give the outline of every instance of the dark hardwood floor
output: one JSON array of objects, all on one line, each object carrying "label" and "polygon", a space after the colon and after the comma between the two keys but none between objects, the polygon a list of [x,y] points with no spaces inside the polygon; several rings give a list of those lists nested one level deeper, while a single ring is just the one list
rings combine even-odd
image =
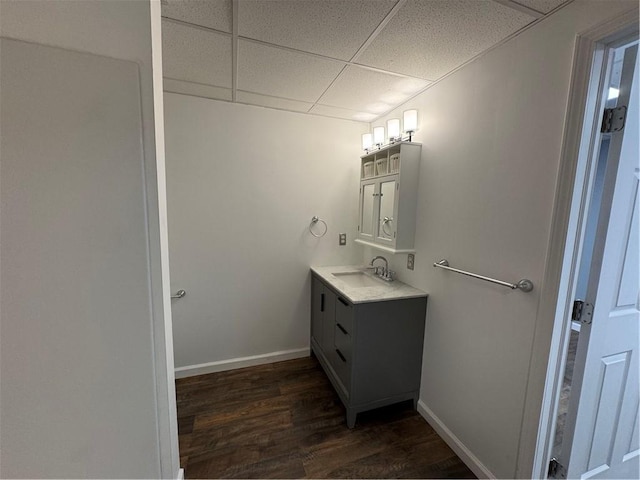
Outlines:
[{"label": "dark hardwood floor", "polygon": [[416,411],[409,402],[360,414],[355,429],[349,430],[346,426],[343,406],[315,358],[309,357],[284,362],[181,379],[176,381],[181,463],[187,478],[475,478],[471,472]]}]

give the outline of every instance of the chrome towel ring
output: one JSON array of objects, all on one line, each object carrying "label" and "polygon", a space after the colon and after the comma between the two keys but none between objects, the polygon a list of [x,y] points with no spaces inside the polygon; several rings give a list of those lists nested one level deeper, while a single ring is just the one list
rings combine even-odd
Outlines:
[{"label": "chrome towel ring", "polygon": [[392,232],[387,231],[387,230],[385,227],[393,220],[391,217],[385,216],[382,222],[381,227],[381,228],[383,232],[386,236],[391,238],[392,236]]},{"label": "chrome towel ring", "polygon": [[[309,226],[309,232],[315,237],[319,238],[324,236],[327,232],[328,228],[326,222],[318,217],[319,216],[313,216],[311,220],[311,222]],[[318,234],[313,231],[313,227],[318,223],[322,223],[324,225],[324,229],[323,232]]]}]

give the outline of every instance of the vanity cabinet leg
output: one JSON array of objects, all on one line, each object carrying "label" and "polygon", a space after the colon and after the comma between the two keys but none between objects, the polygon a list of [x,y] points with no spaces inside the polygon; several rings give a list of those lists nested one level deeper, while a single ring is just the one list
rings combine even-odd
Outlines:
[{"label": "vanity cabinet leg", "polygon": [[352,430],[355,426],[357,413],[354,409],[347,408],[346,419],[347,423],[347,427]]}]

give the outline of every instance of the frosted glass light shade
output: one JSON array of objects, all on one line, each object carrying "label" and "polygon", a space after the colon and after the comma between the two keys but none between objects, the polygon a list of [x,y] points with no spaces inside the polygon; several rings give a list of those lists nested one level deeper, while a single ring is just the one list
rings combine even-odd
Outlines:
[{"label": "frosted glass light shade", "polygon": [[367,150],[371,148],[373,144],[373,140],[372,135],[371,133],[366,133],[362,135],[362,148],[363,150]]},{"label": "frosted glass light shade", "polygon": [[417,129],[418,111],[414,109],[412,110],[408,110],[403,112],[403,126],[405,132],[415,132]]},{"label": "frosted glass light shade", "polygon": [[387,121],[387,130],[388,136],[390,140],[394,140],[398,137],[400,136],[400,120],[398,119],[391,119]]},{"label": "frosted glass light shade", "polygon": [[385,134],[385,129],[383,126],[375,127],[374,126],[373,133],[373,140],[376,145],[380,144],[378,145],[384,144]]}]

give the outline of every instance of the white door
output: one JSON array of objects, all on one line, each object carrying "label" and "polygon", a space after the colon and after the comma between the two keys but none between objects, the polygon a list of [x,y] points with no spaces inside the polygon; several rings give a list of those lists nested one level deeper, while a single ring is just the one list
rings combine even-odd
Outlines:
[{"label": "white door", "polygon": [[638,410],[639,402],[639,332],[638,187],[639,183],[638,112],[637,45],[626,49],[623,65],[619,105],[628,105],[626,126],[622,132],[612,134],[610,152],[606,168],[602,201],[597,226],[597,232],[585,301],[593,306],[592,324],[583,324],[581,329],[564,442],[559,463],[567,466],[566,476],[570,478],[639,478]]},{"label": "white door", "polygon": [[2,227],[0,239],[2,324],[1,341],[2,408],[0,414],[1,478],[160,478],[156,400],[162,392],[155,379],[159,366],[154,364],[152,293],[146,198],[139,67],[133,62],[2,38],[0,42],[0,129],[1,133],[0,204]]}]

